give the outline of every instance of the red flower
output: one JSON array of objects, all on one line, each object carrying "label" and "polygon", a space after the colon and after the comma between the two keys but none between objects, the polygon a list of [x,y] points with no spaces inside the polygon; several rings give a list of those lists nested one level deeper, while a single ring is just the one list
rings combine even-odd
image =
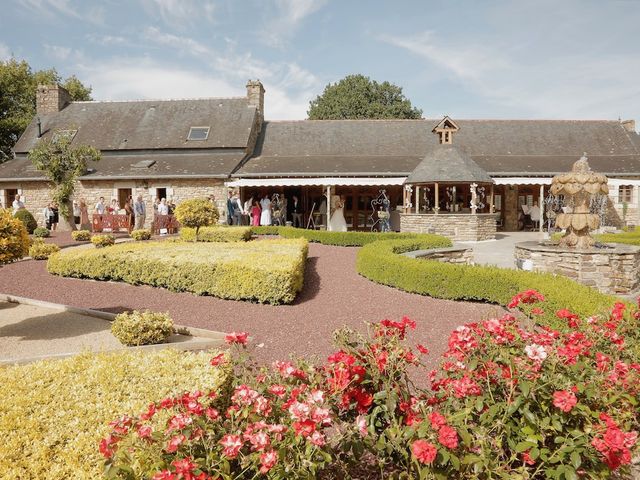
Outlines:
[{"label": "red flower", "polygon": [[179,460],[175,460],[170,464],[175,467],[176,471],[175,473],[183,475],[186,479],[198,466],[189,458],[187,457]]},{"label": "red flower", "polygon": [[573,313],[566,309],[561,309],[556,312],[556,316],[561,319],[566,319],[570,328],[577,328],[579,324],[578,322],[579,316]]},{"label": "red flower", "polygon": [[526,451],[522,453],[521,456],[523,463],[527,464],[528,465],[533,465],[536,463],[535,462],[531,457],[529,453],[529,451]]},{"label": "red flower", "polygon": [[108,459],[112,457],[117,449],[117,445],[118,438],[112,435],[108,435],[100,441],[99,448],[100,453],[106,458]]},{"label": "red flower", "polygon": [[168,470],[162,470],[164,471],[157,472],[152,478],[152,480],[173,480],[177,479],[177,476],[173,473]]},{"label": "red flower", "polygon": [[429,349],[418,343],[417,348],[421,354],[428,355],[429,353]]},{"label": "red flower", "polygon": [[577,399],[574,393],[570,391],[564,390],[562,391],[556,391],[553,395],[553,405],[558,408],[564,412],[569,412],[577,403]]},{"label": "red flower", "polygon": [[185,435],[180,434],[182,435],[178,435],[171,438],[165,450],[169,453],[173,453],[177,451],[180,445],[186,441],[186,439]]},{"label": "red flower", "polygon": [[432,463],[435,459],[437,454],[437,448],[432,444],[422,439],[420,439],[415,441],[412,445],[412,452],[414,457],[420,462],[424,464],[428,464]]},{"label": "red flower", "polygon": [[235,458],[238,454],[243,445],[240,435],[225,435],[218,443],[223,446],[223,455],[231,459]]},{"label": "red flower", "polygon": [[210,360],[210,364],[213,366],[218,366],[222,364],[226,363],[225,353],[220,353],[214,357]]},{"label": "red flower", "polygon": [[246,345],[248,340],[248,332],[231,332],[225,336],[225,342],[229,344],[235,344]]},{"label": "red flower", "polygon": [[152,429],[150,426],[146,425],[142,425],[138,427],[137,432],[138,436],[143,439],[151,439]]},{"label": "red flower", "polygon": [[385,351],[381,351],[376,357],[376,361],[378,368],[379,371],[382,372],[385,370],[387,362],[388,357],[388,353]]},{"label": "red flower", "polygon": [[299,422],[294,422],[292,426],[296,434],[296,435],[300,435],[304,437],[308,437],[314,433],[316,429],[316,424],[311,420],[306,420]]},{"label": "red flower", "polygon": [[209,420],[214,421],[218,419],[219,417],[219,411],[214,408],[208,407],[205,411],[206,416]]},{"label": "red flower", "polygon": [[270,450],[272,451],[265,452],[260,455],[260,460],[261,464],[260,473],[265,474],[272,468],[275,466],[278,460],[278,455],[276,451]]},{"label": "red flower", "polygon": [[520,305],[520,303],[528,304],[532,304],[537,302],[541,302],[545,300],[544,296],[535,290],[527,290],[519,293],[513,297],[508,305],[507,304],[508,308],[514,308]]},{"label": "red flower", "polygon": [[438,412],[433,412],[428,415],[428,417],[431,423],[433,429],[437,431],[442,427],[446,425],[447,424],[447,420],[446,419],[443,415]]},{"label": "red flower", "polygon": [[458,438],[457,433],[455,429],[447,425],[443,425],[439,430],[438,441],[444,446],[450,449],[455,449],[458,445]]}]

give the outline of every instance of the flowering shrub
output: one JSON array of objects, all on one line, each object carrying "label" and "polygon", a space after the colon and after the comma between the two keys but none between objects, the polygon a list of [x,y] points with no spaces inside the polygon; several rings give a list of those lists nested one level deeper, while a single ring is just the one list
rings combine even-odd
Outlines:
[{"label": "flowering shrub", "polygon": [[91,232],[88,230],[79,230],[77,231],[72,231],[71,234],[73,240],[78,241],[87,241],[91,240]]},{"label": "flowering shrub", "polygon": [[[230,393],[199,391],[162,400],[138,416],[117,419],[99,447],[107,461],[107,472],[115,478],[148,477],[153,479],[320,478],[521,478],[540,479],[607,478],[613,470],[627,468],[638,448],[640,381],[640,313],[619,302],[608,315],[582,318],[565,309],[555,315],[568,326],[563,332],[544,327],[525,330],[511,314],[459,327],[449,337],[448,346],[438,370],[426,371],[421,356],[429,354],[426,346],[408,347],[404,338],[417,324],[408,318],[374,324],[368,337],[344,328],[334,336],[338,350],[320,365],[276,361],[270,368],[257,368],[246,357],[247,333],[232,333],[225,338],[237,351],[231,358],[219,354],[210,360],[213,365],[234,367],[236,374]],[[531,289],[512,298],[511,307],[527,306],[533,315],[542,315],[544,297]],[[413,384],[413,379],[428,379],[429,388]]]},{"label": "flowering shrub", "polygon": [[92,236],[91,237],[91,243],[97,248],[101,248],[115,245],[115,239],[114,235],[110,234],[97,234]]},{"label": "flowering shrub", "polygon": [[36,238],[32,243],[29,249],[29,256],[36,260],[43,260],[48,259],[50,255],[59,251],[60,247],[54,244],[49,244],[44,242],[43,238]]},{"label": "flowering shrub", "polygon": [[13,217],[10,209],[0,209],[0,265],[13,262],[20,259],[29,253],[30,241],[27,230],[21,221]]},{"label": "flowering shrub", "polygon": [[148,229],[139,229],[131,231],[130,236],[132,238],[136,241],[143,241],[151,239],[151,231]]},{"label": "flowering shrub", "polygon": [[168,313],[160,313],[148,311],[135,311],[121,313],[116,316],[111,326],[111,332],[123,345],[132,346],[156,344],[165,342],[173,332],[174,328],[173,320],[169,317]]}]

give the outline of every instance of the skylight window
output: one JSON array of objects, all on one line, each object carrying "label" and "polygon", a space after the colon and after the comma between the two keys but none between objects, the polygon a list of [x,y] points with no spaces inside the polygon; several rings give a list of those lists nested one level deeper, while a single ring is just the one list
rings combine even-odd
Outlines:
[{"label": "skylight window", "polygon": [[200,141],[207,140],[209,133],[210,127],[191,127],[189,131],[188,140],[198,140]]},{"label": "skylight window", "polygon": [[65,130],[59,130],[54,133],[52,137],[53,142],[56,142],[62,138],[65,138],[69,140],[72,140],[75,136],[77,132],[77,129],[67,129]]}]

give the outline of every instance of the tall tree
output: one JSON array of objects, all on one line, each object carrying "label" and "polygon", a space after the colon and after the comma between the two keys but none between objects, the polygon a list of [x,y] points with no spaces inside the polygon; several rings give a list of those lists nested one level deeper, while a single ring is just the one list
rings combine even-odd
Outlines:
[{"label": "tall tree", "polygon": [[12,157],[11,149],[14,145],[35,114],[37,85],[59,83],[68,90],[73,100],[91,100],[91,88],[85,86],[73,75],[69,77],[63,82],[61,77],[54,68],[45,70],[33,71],[26,61],[18,61],[13,58],[6,61],[0,61],[0,163]]},{"label": "tall tree", "polygon": [[402,88],[385,81],[381,83],[360,74],[348,76],[334,84],[328,84],[325,88],[323,93],[310,102],[308,116],[310,120],[344,119],[420,119],[423,111],[413,106],[410,101],[402,94]]},{"label": "tall tree", "polygon": [[29,157],[36,169],[43,172],[51,182],[54,189],[53,199],[59,204],[63,229],[74,230],[74,225],[72,216],[71,201],[75,187],[75,183],[78,177],[86,173],[88,161],[98,161],[101,157],[100,152],[93,147],[84,145],[72,146],[72,137],[62,131],[58,131],[53,134],[51,138],[41,140],[35,148],[29,152]]}]

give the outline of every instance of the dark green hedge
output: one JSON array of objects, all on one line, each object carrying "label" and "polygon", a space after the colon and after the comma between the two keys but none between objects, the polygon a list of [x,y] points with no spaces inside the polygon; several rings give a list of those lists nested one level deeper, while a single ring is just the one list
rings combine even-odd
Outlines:
[{"label": "dark green hedge", "polygon": [[539,318],[539,322],[555,327],[566,326],[555,317],[555,311],[566,308],[585,317],[601,311],[613,305],[616,300],[613,296],[600,293],[589,287],[576,283],[567,277],[486,266],[477,266],[452,264],[406,257],[399,254],[409,251],[436,248],[440,247],[439,242],[428,240],[387,240],[366,245],[358,253],[356,266],[358,273],[373,281],[409,292],[426,295],[436,298],[456,300],[474,300],[506,305],[516,293],[533,288],[545,296],[546,301],[542,306],[546,313]]}]

